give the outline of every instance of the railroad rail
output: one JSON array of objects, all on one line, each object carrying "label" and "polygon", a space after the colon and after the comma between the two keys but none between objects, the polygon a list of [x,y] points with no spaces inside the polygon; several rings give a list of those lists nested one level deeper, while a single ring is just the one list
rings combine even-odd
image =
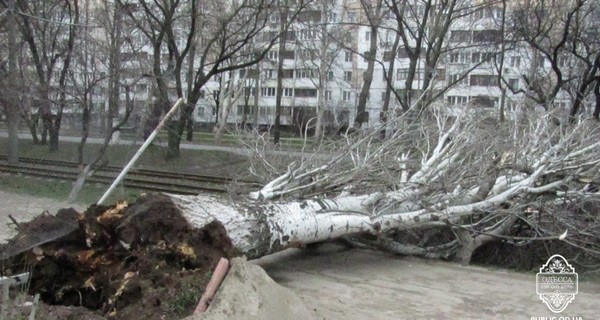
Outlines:
[{"label": "railroad rail", "polygon": [[[164,192],[180,194],[196,194],[204,192],[221,193],[227,192],[226,184],[237,182],[247,185],[254,183],[250,181],[236,181],[232,178],[212,175],[203,175],[187,173],[180,173],[156,170],[134,168],[128,173],[123,182],[124,187],[156,192]],[[19,158],[20,163],[16,165],[7,164],[5,156],[0,156],[0,173],[13,174],[71,181],[75,181],[79,174],[79,166],[76,162],[54,160],[27,158]],[[111,184],[122,169],[121,167],[107,165],[100,168],[93,176],[85,180],[89,182],[107,184]]]}]

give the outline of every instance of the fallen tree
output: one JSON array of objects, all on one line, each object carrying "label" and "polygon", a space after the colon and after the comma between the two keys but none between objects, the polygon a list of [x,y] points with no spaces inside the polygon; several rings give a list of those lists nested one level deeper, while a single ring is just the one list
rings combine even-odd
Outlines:
[{"label": "fallen tree", "polygon": [[[3,263],[2,274],[31,273],[30,292],[39,293],[44,303],[86,306],[93,313],[124,319],[143,317],[157,319],[192,312],[206,280],[205,276],[220,258],[242,255],[255,258],[291,247],[300,247],[339,237],[354,246],[370,247],[402,254],[469,261],[481,251],[492,251],[486,245],[496,242],[508,243],[519,249],[533,243],[543,244],[525,249],[527,259],[543,247],[543,262],[552,254],[565,253],[570,262],[597,270],[600,259],[600,220],[598,216],[599,139],[596,121],[582,121],[576,124],[556,125],[556,115],[544,115],[537,118],[523,114],[507,124],[469,112],[451,117],[441,112],[426,113],[416,120],[406,115],[395,120],[398,130],[384,142],[377,138],[379,130],[345,137],[337,144],[322,147],[319,152],[304,155],[289,164],[290,157],[271,153],[258,140],[254,141],[251,172],[264,181],[263,187],[248,194],[231,194],[227,197],[204,194],[194,196],[145,194],[131,204],[121,203],[111,206],[93,205],[82,214],[69,209],[54,215],[42,215],[29,222],[17,224],[19,235],[0,247],[0,259]],[[201,285],[186,287],[187,282]]]},{"label": "fallen tree", "polygon": [[[466,263],[478,247],[492,240],[506,240],[514,243],[543,240],[562,240],[565,244],[576,247],[593,259],[600,258],[598,235],[599,218],[590,212],[578,214],[572,205],[593,203],[598,200],[599,138],[597,122],[583,120],[576,124],[555,125],[552,114],[519,114],[512,121],[501,123],[471,111],[453,117],[440,111],[426,114],[416,121],[408,114],[395,120],[397,130],[387,141],[377,139],[377,130],[361,136],[346,136],[342,146],[329,146],[284,167],[274,155],[255,145],[251,172],[264,179],[265,186],[249,195],[224,198],[205,194],[194,196],[167,195],[192,225],[200,227],[217,220],[223,224],[235,247],[250,257],[257,257],[284,249],[341,237],[345,237],[355,244],[372,246],[399,253],[432,257],[455,258]],[[416,230],[423,233],[420,240],[426,240],[428,230],[441,230],[451,235],[446,242],[427,245],[427,240],[404,244],[398,232]],[[513,236],[512,229],[527,227],[527,236]],[[365,238],[348,238],[356,234],[369,236]]]}]

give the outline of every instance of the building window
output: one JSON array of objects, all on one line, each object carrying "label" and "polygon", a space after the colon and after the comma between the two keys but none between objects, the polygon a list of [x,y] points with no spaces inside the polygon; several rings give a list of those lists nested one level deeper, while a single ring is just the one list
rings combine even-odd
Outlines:
[{"label": "building window", "polygon": [[328,14],[327,21],[327,22],[334,23],[332,22],[337,22],[337,13],[331,12]]},{"label": "building window", "polygon": [[332,92],[330,90],[326,90],[328,91],[325,91],[325,93],[324,97],[325,101],[331,101],[332,99]]},{"label": "building window", "polygon": [[296,97],[316,97],[317,95],[317,89],[295,89],[295,93],[294,91]]},{"label": "building window", "polygon": [[370,41],[371,36],[371,32],[370,31],[366,31],[365,34],[365,41]]},{"label": "building window", "polygon": [[299,40],[309,40],[316,39],[316,32],[313,30],[306,30],[306,29],[300,31],[298,37]]},{"label": "building window", "polygon": [[352,81],[352,72],[350,71],[345,71],[344,74],[344,81],[348,81],[348,82]]},{"label": "building window", "polygon": [[477,52],[473,52],[471,56],[471,62],[473,63],[477,63],[491,61],[495,59],[495,54],[491,52],[482,52],[484,53]]},{"label": "building window", "polygon": [[204,107],[198,107],[197,111],[197,115],[200,117],[204,116]]},{"label": "building window", "polygon": [[267,57],[270,60],[277,61],[278,59],[278,51],[269,51]]},{"label": "building window", "polygon": [[394,55],[392,51],[385,51],[383,55],[383,60],[384,62],[388,62],[392,60],[394,57]]},{"label": "building window", "polygon": [[474,96],[476,97],[471,97],[470,102],[470,104],[478,107],[487,108],[494,108],[498,102],[498,98],[487,96]]},{"label": "building window", "polygon": [[353,57],[353,53],[350,51],[345,51],[345,62],[352,62]]},{"label": "building window", "polygon": [[349,91],[343,91],[342,100],[345,101],[350,101],[351,99],[351,92]]},{"label": "building window", "polygon": [[445,69],[437,68],[435,71],[434,76],[439,80],[444,81],[446,77],[446,71]]},{"label": "building window", "polygon": [[276,91],[274,87],[268,87],[264,88],[261,88],[261,96],[272,97],[274,97],[276,93]]},{"label": "building window", "polygon": [[467,96],[448,96],[447,99],[449,105],[464,105],[468,103],[469,99]]},{"label": "building window", "polygon": [[386,99],[386,93],[384,90],[381,94],[381,101],[385,101]]},{"label": "building window", "polygon": [[348,21],[352,23],[356,22],[356,13],[352,12],[349,12],[348,15]]},{"label": "building window", "polygon": [[471,31],[457,30],[453,31],[451,31],[450,38],[450,42],[466,42],[466,43],[470,42],[471,35]]},{"label": "building window", "polygon": [[299,57],[303,59],[310,59],[318,54],[316,50],[306,49],[300,49],[298,53]]},{"label": "building window", "polygon": [[279,22],[279,15],[277,14],[271,14],[269,17],[269,21],[274,24],[280,23]]},{"label": "building window", "polygon": [[294,76],[294,70],[292,69],[283,69],[282,72],[282,78],[293,78]]},{"label": "building window", "polygon": [[469,57],[467,54],[463,53],[451,53],[450,56],[449,62],[452,64],[464,64],[469,63]]},{"label": "building window", "polygon": [[448,80],[448,84],[451,85],[451,84],[458,85],[462,85],[464,86],[468,85],[468,78],[466,75],[458,74],[450,74]]},{"label": "building window", "polygon": [[508,83],[510,88],[513,90],[519,90],[519,79],[509,79]]},{"label": "building window", "polygon": [[266,79],[275,79],[276,77],[276,70],[274,69],[267,69],[263,70],[263,77]]},{"label": "building window", "polygon": [[495,76],[491,75],[471,75],[470,80],[470,85],[473,86],[493,86],[496,84],[495,81],[496,80]]},{"label": "building window", "polygon": [[496,30],[492,29],[490,30],[483,30],[473,31],[473,42],[476,43],[480,43],[484,42],[489,43],[496,43],[501,41],[503,36],[501,30]]},{"label": "building window", "polygon": [[328,71],[327,76],[327,80],[332,81],[334,80],[334,75],[333,71]]},{"label": "building window", "polygon": [[511,57],[510,62],[511,67],[515,67],[516,68],[520,67],[521,58],[519,57]]},{"label": "building window", "polygon": [[397,80],[406,80],[408,77],[409,69],[405,68],[400,68],[398,69],[397,70]]},{"label": "building window", "polygon": [[315,76],[315,71],[312,69],[296,69],[296,78],[314,78]]},{"label": "building window", "polygon": [[291,88],[284,88],[283,92],[283,96],[288,97],[292,97],[293,95],[293,89]]},{"label": "building window", "polygon": [[259,116],[264,117],[265,117],[269,115],[270,108],[268,107],[261,106],[260,108],[259,106]]},{"label": "building window", "polygon": [[137,84],[136,87],[136,92],[139,93],[146,93],[147,91],[147,84]]}]

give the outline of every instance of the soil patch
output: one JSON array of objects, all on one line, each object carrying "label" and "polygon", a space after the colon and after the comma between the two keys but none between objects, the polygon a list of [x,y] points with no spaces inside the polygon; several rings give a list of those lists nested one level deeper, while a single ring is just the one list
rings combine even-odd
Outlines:
[{"label": "soil patch", "polygon": [[[99,315],[112,319],[178,319],[191,313],[210,277],[210,272],[221,257],[231,257],[236,253],[221,223],[214,222],[201,229],[194,229],[181,214],[177,207],[164,195],[153,194],[140,197],[132,206],[122,202],[112,206],[91,206],[82,214],[69,210],[63,210],[55,216],[43,215],[27,223],[19,224],[19,235],[0,249],[0,253],[26,250],[4,261],[2,274],[15,274],[27,270],[33,270],[29,293],[39,293],[46,304],[85,307],[89,315],[81,315],[82,308],[70,308],[77,313],[76,319],[94,319]],[[75,319],[63,308],[42,308],[52,313],[47,316],[39,315],[39,319]],[[30,232],[48,224],[53,227],[39,232]]]}]

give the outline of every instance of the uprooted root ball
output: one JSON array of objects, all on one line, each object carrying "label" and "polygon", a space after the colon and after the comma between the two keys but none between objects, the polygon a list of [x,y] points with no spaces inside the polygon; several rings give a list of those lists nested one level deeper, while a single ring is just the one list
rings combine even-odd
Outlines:
[{"label": "uprooted root ball", "polygon": [[[105,316],[121,319],[148,319],[175,318],[184,316],[194,307],[208,280],[212,269],[221,257],[231,257],[235,251],[222,225],[215,221],[201,229],[192,228],[174,204],[166,196],[153,194],[140,197],[132,206],[122,202],[110,207],[93,205],[83,214],[64,211],[60,214],[63,223],[68,224],[77,221],[79,227],[66,235],[55,240],[33,248],[14,257],[4,264],[5,272],[19,272],[33,265],[33,274],[29,292],[39,292],[44,302],[51,304],[81,306],[96,310]],[[28,224],[21,224],[19,241],[25,241]],[[45,214],[28,223],[32,225],[40,225],[39,219],[57,219]]]}]

